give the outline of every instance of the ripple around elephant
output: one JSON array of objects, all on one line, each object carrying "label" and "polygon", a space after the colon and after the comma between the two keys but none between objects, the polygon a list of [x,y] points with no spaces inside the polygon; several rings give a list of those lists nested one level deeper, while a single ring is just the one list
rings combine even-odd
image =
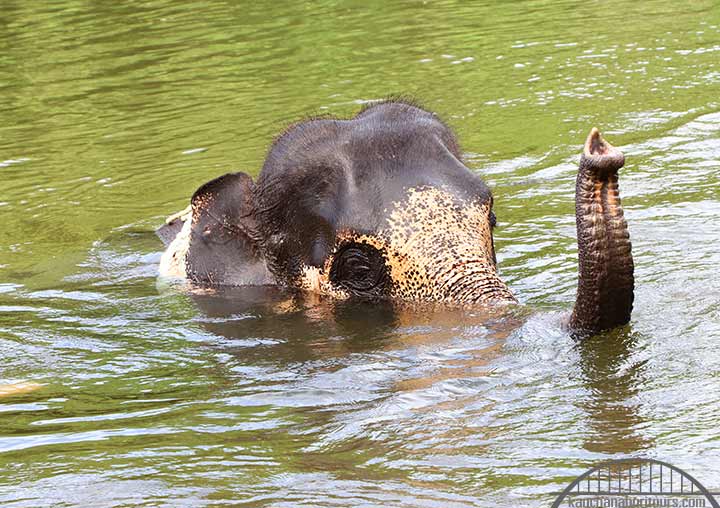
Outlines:
[{"label": "ripple around elephant", "polygon": [[[279,285],[344,298],[383,299],[468,305],[506,304],[516,300],[497,272],[492,232],[495,222],[492,193],[480,177],[465,166],[454,133],[434,114],[407,102],[389,101],[369,106],[350,120],[314,119],[295,124],[274,141],[256,183],[246,173],[228,173],[201,186],[192,197],[190,206],[157,231],[167,246],[159,267],[162,275],[186,279],[201,286]],[[628,323],[632,311],[634,280],[630,240],[619,197],[617,172],[624,165],[624,155],[592,129],[583,148],[576,185],[576,213],[579,253],[579,278],[576,304],[568,324],[582,333],[603,330]]]}]

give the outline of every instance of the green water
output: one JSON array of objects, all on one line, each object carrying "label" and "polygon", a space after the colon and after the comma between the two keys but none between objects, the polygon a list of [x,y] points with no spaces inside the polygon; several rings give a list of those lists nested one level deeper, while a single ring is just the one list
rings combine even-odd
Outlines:
[{"label": "green water", "polygon": [[[598,460],[635,455],[654,457],[681,466],[711,489],[720,490],[720,278],[720,176],[720,7],[712,1],[607,1],[282,3],[25,1],[5,0],[0,17],[0,384],[28,380],[44,385],[30,394],[0,398],[0,506],[401,506],[406,507],[549,506],[555,493]],[[161,245],[151,232],[165,216],[182,208],[198,185],[231,169],[256,175],[270,141],[290,122],[314,114],[351,115],[364,103],[393,94],[412,95],[457,130],[469,162],[493,187],[498,218],[496,242],[501,273],[528,311],[513,318],[487,320],[480,314],[441,312],[427,315],[325,302],[290,303],[288,295],[264,289],[193,298],[156,280]],[[594,125],[627,154],[621,189],[634,247],[637,285],[634,319],[628,328],[577,345],[559,326],[560,316],[571,308],[575,288],[574,175],[581,142]]]}]

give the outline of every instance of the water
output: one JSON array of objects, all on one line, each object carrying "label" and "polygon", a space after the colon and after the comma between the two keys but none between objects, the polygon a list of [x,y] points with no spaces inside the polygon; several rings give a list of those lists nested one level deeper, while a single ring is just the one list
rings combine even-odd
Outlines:
[{"label": "water", "polygon": [[[0,399],[0,505],[11,506],[549,506],[555,493],[597,461],[630,455],[651,456],[683,467],[709,487],[719,491],[720,289],[717,242],[720,237],[720,11],[712,1],[502,2],[471,5],[449,2],[233,4],[160,0],[126,5],[62,0],[53,3],[6,1],[0,22],[0,383],[28,381],[44,385],[34,392]],[[224,294],[191,296],[156,280],[161,245],[151,232],[165,216],[182,208],[198,185],[231,169],[257,174],[270,140],[288,124],[310,114],[352,115],[365,102],[393,94],[411,94],[457,129],[471,166],[494,188],[497,216],[496,244],[502,275],[525,306],[506,316],[450,311],[394,311],[386,307],[340,304],[263,289],[232,290]],[[583,138],[594,124],[628,155],[620,184],[634,247],[638,288],[631,326],[577,345],[558,324],[573,302],[576,279],[573,199],[575,166]]]}]

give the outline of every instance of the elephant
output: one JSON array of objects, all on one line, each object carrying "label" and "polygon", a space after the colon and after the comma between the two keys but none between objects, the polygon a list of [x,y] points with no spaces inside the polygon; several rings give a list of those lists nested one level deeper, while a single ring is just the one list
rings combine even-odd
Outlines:
[{"label": "elephant", "polygon": [[[291,125],[272,144],[256,182],[243,172],[225,174],[203,185],[193,195],[187,209],[169,218],[156,232],[166,245],[160,264],[160,275],[183,279],[201,287],[274,285],[346,299],[469,306],[507,305],[517,301],[498,274],[493,235],[496,219],[493,209],[493,195],[481,177],[466,166],[455,134],[437,115],[410,101],[388,100],[368,105],[351,119],[313,118]],[[579,261],[578,287],[575,306],[567,321],[574,331],[593,333],[624,325],[630,321],[634,295],[634,270],[630,239],[618,191],[618,171],[624,164],[624,155],[592,128],[583,147],[576,182],[576,215]]]}]

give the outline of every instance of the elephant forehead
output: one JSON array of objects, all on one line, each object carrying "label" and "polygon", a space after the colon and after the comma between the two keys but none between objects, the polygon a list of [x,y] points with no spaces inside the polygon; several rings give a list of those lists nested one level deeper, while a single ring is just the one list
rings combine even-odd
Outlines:
[{"label": "elephant forehead", "polygon": [[[338,234],[338,243],[353,241],[369,244],[379,249],[391,248],[396,251],[414,257],[436,251],[438,247],[446,247],[454,251],[470,248],[475,251],[482,246],[483,240],[490,240],[491,228],[489,219],[490,207],[489,200],[468,200],[458,197],[450,191],[432,187],[416,187],[408,190],[403,198],[392,203],[391,207],[384,212],[385,218],[384,223],[378,230],[371,233],[359,234],[351,228],[343,228]],[[437,256],[433,254],[432,259],[437,262]]]},{"label": "elephant forehead", "polygon": [[419,187],[409,189],[404,199],[394,203],[387,219],[386,235],[392,244],[416,246],[417,242],[423,243],[433,237],[432,243],[441,237],[452,245],[452,240],[466,239],[467,235],[474,236],[480,233],[490,233],[489,213],[490,205],[489,200],[460,198],[456,194],[441,188],[429,187]]}]

